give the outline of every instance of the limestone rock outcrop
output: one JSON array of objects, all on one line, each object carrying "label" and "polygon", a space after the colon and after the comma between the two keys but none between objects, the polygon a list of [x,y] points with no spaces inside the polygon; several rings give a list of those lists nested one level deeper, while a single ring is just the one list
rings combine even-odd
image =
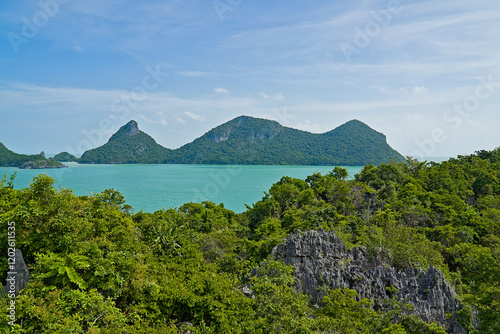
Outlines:
[{"label": "limestone rock outcrop", "polygon": [[278,259],[283,260],[285,264],[295,266],[294,276],[296,283],[296,290],[311,296],[311,302],[320,305],[326,289],[348,288],[356,290],[361,298],[367,298],[375,301],[374,308],[384,308],[383,300],[395,297],[414,305],[413,312],[418,315],[425,321],[435,322],[442,326],[450,333],[465,333],[465,329],[458,324],[456,312],[462,307],[456,298],[452,287],[446,282],[442,272],[435,268],[431,267],[426,270],[409,268],[404,271],[399,271],[370,259],[364,247],[349,249],[333,232],[325,232],[321,228],[317,231],[297,232],[288,236],[282,243],[273,249],[272,254]]}]

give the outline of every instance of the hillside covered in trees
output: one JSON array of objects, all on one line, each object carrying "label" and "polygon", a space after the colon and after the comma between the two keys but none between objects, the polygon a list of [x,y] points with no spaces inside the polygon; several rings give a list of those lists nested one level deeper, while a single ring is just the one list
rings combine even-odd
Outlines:
[{"label": "hillside covered in trees", "polygon": [[299,165],[341,165],[360,166],[371,164],[387,163],[394,159],[399,162],[405,161],[404,157],[390,147],[387,143],[385,135],[374,130],[365,124],[356,120],[350,121],[327,133],[316,134],[282,126],[278,122],[246,116],[240,116],[209,131],[192,142],[174,150],[165,148],[144,132],[140,131],[136,122],[132,120],[117,131],[105,145],[85,152],[78,161],[82,163],[122,163],[205,164]]},{"label": "hillside covered in trees", "polygon": [[61,168],[65,167],[62,163],[57,160],[53,159],[49,159],[45,158],[44,154],[35,155],[31,155],[19,154],[14,152],[10,150],[1,143],[0,144],[0,167],[18,167],[24,169],[34,169],[57,168]]},{"label": "hillside covered in trees", "polygon": [[[389,286],[388,291],[394,296],[387,309],[376,308],[377,301],[359,298],[355,289],[329,289],[321,303],[314,304],[308,296],[294,290],[293,268],[270,256],[271,250],[292,232],[314,230],[333,231],[348,247],[363,246],[373,262],[400,270],[438,268],[455,292],[462,306],[456,317],[467,333],[499,333],[500,327],[500,149],[455,158],[439,164],[410,160],[406,163],[391,163],[378,166],[368,165],[350,181],[346,170],[336,166],[328,175],[313,174],[304,180],[285,177],[271,187],[264,197],[239,215],[211,202],[185,204],[179,208],[148,213],[132,211],[121,194],[112,189],[90,196],[74,196],[70,190],[55,190],[52,179],[43,175],[36,177],[28,189],[14,190],[8,176],[0,185],[0,253],[7,254],[7,223],[15,222],[17,247],[21,249],[31,272],[30,282],[16,300],[16,333],[178,333],[182,327],[197,333],[444,333],[445,329],[431,322],[425,322],[412,312],[412,306],[397,298],[398,292]],[[0,318],[6,319],[8,298],[0,298]],[[0,277],[6,277],[7,259],[2,256]],[[10,331],[10,325],[0,321],[1,330]]]}]

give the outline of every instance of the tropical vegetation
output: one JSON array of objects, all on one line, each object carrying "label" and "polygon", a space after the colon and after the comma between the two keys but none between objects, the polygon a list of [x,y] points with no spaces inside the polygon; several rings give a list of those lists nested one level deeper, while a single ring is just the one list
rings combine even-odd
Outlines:
[{"label": "tropical vegetation", "polygon": [[[28,189],[15,190],[12,175],[0,182],[0,253],[7,254],[7,227],[9,222],[15,222],[17,246],[22,252],[31,272],[30,282],[17,298],[15,328],[2,320],[0,330],[17,333],[178,333],[182,328],[193,333],[445,333],[444,329],[433,323],[427,323],[411,313],[411,306],[394,298],[386,311],[372,309],[373,301],[359,298],[356,291],[347,289],[330,290],[321,305],[312,305],[308,297],[293,291],[293,267],[288,267],[269,256],[271,250],[289,233],[320,228],[333,231],[350,247],[363,245],[375,260],[399,269],[436,267],[442,270],[464,306],[459,315],[460,321],[469,333],[500,333],[500,149],[458,157],[442,163],[431,163],[414,160],[367,166],[351,180],[345,169],[336,166],[328,175],[314,174],[304,180],[285,177],[271,187],[264,197],[240,215],[211,202],[193,203],[152,213],[134,212],[119,192],[112,189],[90,196],[75,196],[70,189],[55,190],[53,179],[44,175],[36,176]],[[0,319],[6,319],[8,298],[0,298]],[[6,277],[7,259],[2,257],[0,277]],[[252,296],[244,295],[244,287],[251,287]],[[255,267],[259,275],[249,275]]]},{"label": "tropical vegetation", "polygon": [[245,116],[240,116],[209,131],[192,142],[174,150],[167,149],[157,143],[147,134],[139,130],[136,122],[132,121],[123,126],[105,145],[85,152],[79,160],[80,163],[141,163],[188,164],[230,164],[273,165],[339,165],[362,166],[369,164],[376,165],[393,160],[404,162],[405,158],[389,146],[384,135],[372,129],[362,122],[353,120],[325,134],[316,134],[282,126],[278,122]]},{"label": "tropical vegetation", "polygon": [[47,159],[43,154],[35,155],[29,155],[19,154],[14,152],[10,150],[4,145],[0,142],[0,167],[16,167],[30,169],[55,168],[61,168],[65,166],[62,163],[53,159]]},{"label": "tropical vegetation", "polygon": [[78,160],[79,159],[75,156],[67,152],[61,152],[53,157],[54,160],[62,162],[77,162]]}]

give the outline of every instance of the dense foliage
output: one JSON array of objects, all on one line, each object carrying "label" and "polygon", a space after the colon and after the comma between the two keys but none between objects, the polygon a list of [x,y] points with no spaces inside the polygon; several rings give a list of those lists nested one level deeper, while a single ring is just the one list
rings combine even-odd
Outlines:
[{"label": "dense foliage", "polygon": [[[295,293],[293,287],[292,269],[268,257],[270,250],[290,232],[319,228],[335,231],[349,246],[364,245],[374,258],[396,268],[435,266],[443,271],[465,306],[459,317],[470,333],[498,333],[500,329],[500,149],[490,152],[482,151],[438,164],[414,161],[367,166],[350,181],[346,170],[336,166],[328,175],[313,174],[305,180],[284,177],[269,190],[262,199],[240,215],[211,202],[186,204],[179,208],[147,213],[132,213],[119,192],[110,189],[96,195],[75,197],[70,190],[55,190],[52,179],[43,175],[36,177],[28,189],[15,190],[6,178],[0,185],[0,253],[6,254],[7,222],[15,222],[17,245],[22,251],[32,274],[30,282],[17,299],[17,326],[13,333],[177,333],[182,326],[196,333],[445,333],[437,324],[425,323],[411,312],[411,307],[398,300],[390,301],[392,307],[386,312],[372,310],[373,301],[358,298],[356,291],[346,289],[330,290],[321,307],[310,305],[307,296]],[[6,319],[7,300],[0,297],[0,319]],[[253,292],[253,299],[244,295],[241,288],[249,284]],[[5,277],[7,260],[2,258],[0,276]],[[258,268],[259,275],[249,279],[252,268]],[[10,326],[2,321],[0,329],[11,331]],[[480,328],[473,328],[474,316],[480,321]]]},{"label": "dense foliage", "polygon": [[78,158],[71,154],[67,152],[61,152],[53,157],[54,160],[62,162],[74,162],[78,161]]},{"label": "dense foliage", "polygon": [[223,164],[302,165],[355,165],[378,164],[395,160],[402,163],[405,159],[388,145],[384,135],[375,131],[359,121],[351,121],[329,132],[322,134],[316,134],[285,127],[274,121],[241,116],[211,130],[198,139],[175,150],[169,150],[159,145],[150,137],[142,132],[134,131],[127,136],[124,130],[132,124],[138,124],[133,121],[123,127],[104,146],[85,152],[79,162],[84,163],[165,163],[188,164]]},{"label": "dense foliage", "polygon": [[109,164],[135,164],[139,163],[146,164],[157,164],[161,163],[170,156],[171,150],[167,149],[156,143],[156,141],[144,132],[139,131],[136,121],[131,121],[119,129],[109,140],[106,144],[98,148],[86,151],[78,161],[80,163]]},{"label": "dense foliage", "polygon": [[35,169],[44,168],[60,168],[65,166],[59,162],[53,159],[48,159],[41,155],[29,155],[19,154],[12,151],[8,149],[0,142],[0,167],[15,167]]}]

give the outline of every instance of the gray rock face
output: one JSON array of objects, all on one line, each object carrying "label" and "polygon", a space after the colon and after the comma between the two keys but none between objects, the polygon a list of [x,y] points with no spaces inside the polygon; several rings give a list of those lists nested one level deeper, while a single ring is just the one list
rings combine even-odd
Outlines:
[{"label": "gray rock face", "polygon": [[18,167],[21,169],[45,169],[62,168],[66,168],[66,166],[59,164],[54,166],[50,165],[48,165],[46,160],[41,160],[36,162],[32,161],[25,162],[21,165]]},{"label": "gray rock face", "polygon": [[374,308],[384,308],[382,301],[396,296],[414,305],[413,312],[421,317],[425,321],[433,321],[444,327],[450,333],[466,333],[465,329],[458,324],[456,313],[461,307],[453,290],[445,280],[442,272],[432,267],[424,271],[410,268],[402,272],[390,267],[384,266],[370,260],[364,247],[348,250],[344,243],[332,232],[319,231],[297,232],[288,236],[282,243],[273,249],[272,254],[277,258],[283,260],[286,265],[293,265],[296,269],[294,275],[296,282],[296,290],[305,293],[311,297],[312,302],[320,305],[325,292],[329,288],[348,288],[356,290],[361,298],[367,298],[375,301]]},{"label": "gray rock face", "polygon": [[131,121],[128,123],[119,130],[124,134],[128,136],[132,136],[140,132],[139,131],[138,125],[136,121]]},{"label": "gray rock face", "polygon": [[9,259],[13,259],[9,257],[8,265],[10,269],[7,273],[6,282],[6,286],[3,287],[7,295],[11,295],[13,294],[17,297],[20,291],[25,288],[29,280],[30,274],[26,265],[24,259],[20,250],[16,248],[15,250],[14,263]]}]

